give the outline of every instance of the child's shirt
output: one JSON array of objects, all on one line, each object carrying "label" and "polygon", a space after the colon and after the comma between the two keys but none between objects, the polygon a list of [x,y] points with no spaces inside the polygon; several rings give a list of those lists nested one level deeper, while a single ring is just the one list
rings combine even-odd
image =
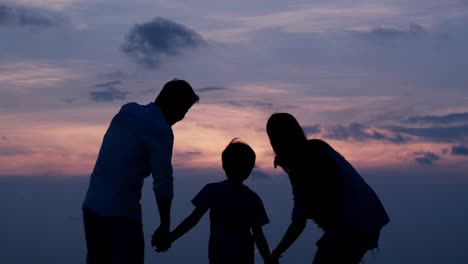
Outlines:
[{"label": "child's shirt", "polygon": [[262,226],[270,222],[262,202],[259,196],[245,185],[228,180],[225,181],[208,184],[200,191],[192,201],[195,207],[203,209],[210,209],[210,223],[209,255],[210,263],[221,263],[225,264],[234,263],[241,263],[245,264],[254,263],[254,243],[250,228]]}]

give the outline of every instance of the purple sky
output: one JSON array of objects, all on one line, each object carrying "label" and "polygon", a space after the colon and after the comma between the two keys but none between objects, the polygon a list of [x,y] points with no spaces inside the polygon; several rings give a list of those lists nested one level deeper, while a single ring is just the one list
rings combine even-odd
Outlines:
[{"label": "purple sky", "polygon": [[[24,176],[87,176],[91,171],[104,133],[112,117],[123,104],[131,101],[146,104],[152,101],[164,83],[174,78],[184,79],[190,82],[201,98],[183,121],[175,126],[174,166],[185,172],[175,176],[182,180],[212,180],[211,171],[220,169],[220,153],[232,138],[238,137],[250,144],[257,153],[256,177],[272,180],[274,186],[262,188],[279,188],[276,183],[285,177],[272,168],[273,154],[265,132],[266,121],[273,112],[289,112],[296,116],[309,137],[323,138],[350,160],[363,175],[382,190],[384,203],[388,203],[395,228],[388,231],[387,245],[403,257],[399,258],[388,249],[380,263],[404,263],[401,242],[395,242],[410,231],[405,224],[417,226],[425,219],[432,218],[424,227],[420,226],[419,235],[432,232],[431,226],[440,224],[437,212],[430,213],[431,202],[409,219],[404,217],[419,202],[433,201],[434,195],[449,195],[448,202],[460,201],[468,180],[468,0],[392,0],[382,1],[360,0],[328,1],[240,0],[193,1],[183,0],[17,0],[0,0],[0,177],[6,181]],[[439,231],[434,239],[412,241],[421,246],[410,251],[420,257],[409,263],[430,263],[424,256],[425,251],[452,250],[456,244],[448,244],[442,250],[436,242],[447,238]],[[33,187],[8,196],[5,210],[18,218],[3,220],[10,224],[29,216],[14,214],[14,207],[26,210],[36,207],[32,198],[25,204],[21,195]],[[450,226],[453,234],[458,233],[465,215],[452,213],[458,209],[438,204],[439,210],[461,221]],[[400,193],[401,186],[418,186],[421,196],[406,189]],[[449,189],[436,189],[441,186],[462,184],[452,193]],[[183,198],[190,199],[197,190],[189,190]],[[405,196],[412,201],[402,209],[397,206],[406,203]],[[81,201],[81,193],[77,190],[73,199]],[[0,255],[0,259],[10,260],[16,257]],[[436,184],[427,190],[421,184]],[[190,174],[191,170],[204,171],[196,175]],[[273,204],[266,191],[266,203]],[[467,251],[456,247],[458,253]],[[289,210],[289,202],[282,205]]]},{"label": "purple sky", "polygon": [[175,77],[188,80],[199,92],[201,99],[184,121],[176,126],[175,164],[186,167],[217,167],[220,152],[231,138],[239,137],[251,144],[259,155],[258,167],[270,171],[272,154],[264,130],[266,121],[272,112],[290,112],[297,117],[310,136],[326,139],[360,168],[409,168],[414,166],[431,170],[435,167],[465,170],[468,157],[468,80],[466,55],[468,51],[468,6],[466,1],[286,1],[160,1],[94,1],[55,0],[45,1],[25,0],[0,2],[0,109],[0,175],[87,175],[92,167],[103,134],[109,121],[122,104],[133,101],[145,104],[151,101],[165,82]]}]

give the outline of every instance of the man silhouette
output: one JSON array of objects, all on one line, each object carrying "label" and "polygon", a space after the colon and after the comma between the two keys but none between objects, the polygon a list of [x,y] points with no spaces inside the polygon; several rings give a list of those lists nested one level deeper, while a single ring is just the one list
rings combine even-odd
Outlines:
[{"label": "man silhouette", "polygon": [[83,211],[85,234],[87,246],[87,264],[119,263],[144,264],[144,242],[142,226],[142,217],[140,201],[143,183],[145,178],[152,174],[153,178],[153,187],[160,216],[160,226],[156,229],[155,233],[159,239],[151,241],[161,250],[166,250],[171,246],[168,237],[170,226],[170,215],[173,192],[173,182],[171,158],[174,138],[171,126],[183,119],[188,111],[199,99],[188,82],[181,80],[173,80],[166,83],[154,102],[147,105],[140,105],[136,103],[125,104],[113,118],[103,140],[95,166],[91,175],[88,190],[83,205]]}]

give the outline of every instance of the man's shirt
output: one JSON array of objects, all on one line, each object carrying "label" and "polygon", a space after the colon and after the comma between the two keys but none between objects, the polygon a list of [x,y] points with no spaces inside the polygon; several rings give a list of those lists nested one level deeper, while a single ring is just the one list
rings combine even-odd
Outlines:
[{"label": "man's shirt", "polygon": [[259,196],[245,185],[227,180],[221,182],[213,183],[206,185],[197,195],[192,201],[195,207],[203,209],[210,209],[210,228],[209,255],[210,263],[219,263],[228,264],[233,263],[254,264],[254,242],[251,233],[251,228],[256,227],[261,227],[269,222],[264,206]]},{"label": "man's shirt", "polygon": [[107,216],[125,216],[141,222],[141,206],[139,202],[144,179],[151,174],[153,175],[153,187],[156,197],[167,198],[173,198],[173,181],[171,160],[174,139],[172,129],[166,120],[159,106],[153,103],[144,106],[136,103],[128,103],[122,107],[112,120],[103,140],[95,166],[91,175],[89,187],[83,205],[95,211],[98,215]]}]

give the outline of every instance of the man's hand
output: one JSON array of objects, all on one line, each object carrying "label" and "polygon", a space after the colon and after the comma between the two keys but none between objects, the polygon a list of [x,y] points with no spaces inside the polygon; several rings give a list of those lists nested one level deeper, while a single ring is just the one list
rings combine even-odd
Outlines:
[{"label": "man's hand", "polygon": [[156,252],[166,252],[171,246],[172,242],[170,238],[170,235],[169,228],[159,226],[155,231],[152,237],[151,244],[154,247]]}]

